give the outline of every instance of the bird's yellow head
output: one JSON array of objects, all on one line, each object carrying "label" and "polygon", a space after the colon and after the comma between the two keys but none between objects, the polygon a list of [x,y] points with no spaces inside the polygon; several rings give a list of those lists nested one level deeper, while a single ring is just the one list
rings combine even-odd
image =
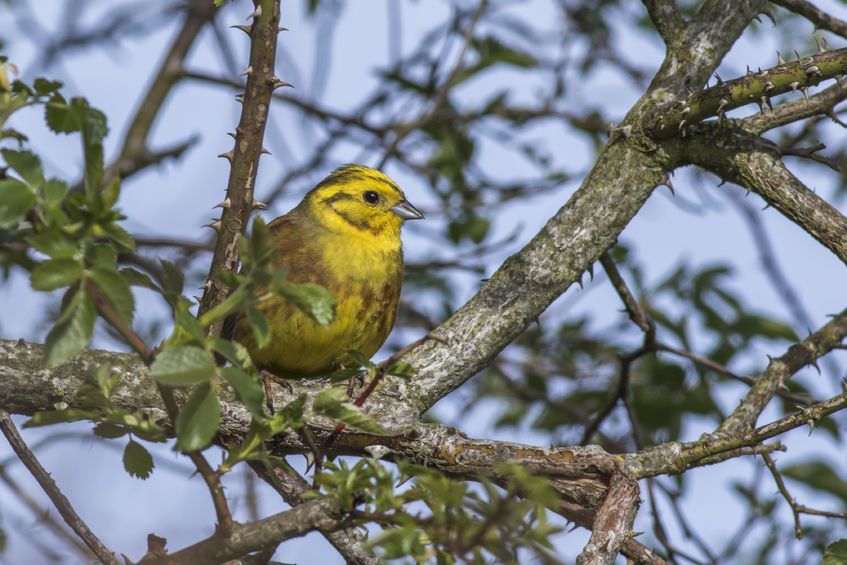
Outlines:
[{"label": "bird's yellow head", "polygon": [[424,217],[406,198],[399,186],[387,176],[379,171],[365,166],[351,164],[340,167],[334,171],[305,196],[304,203],[311,214],[332,231],[354,235],[369,235],[384,236],[392,234],[399,235],[400,227],[405,220],[420,219]]}]

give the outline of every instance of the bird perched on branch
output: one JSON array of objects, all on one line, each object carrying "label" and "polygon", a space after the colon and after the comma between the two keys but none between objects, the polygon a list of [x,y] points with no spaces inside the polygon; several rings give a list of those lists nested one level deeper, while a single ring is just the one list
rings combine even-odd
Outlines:
[{"label": "bird perched on branch", "polygon": [[320,325],[290,302],[276,297],[256,306],[266,315],[271,334],[269,345],[259,348],[248,320],[243,316],[229,320],[223,333],[246,346],[256,366],[280,377],[291,378],[325,375],[339,368],[347,352],[354,349],[370,358],[383,345],[394,324],[403,277],[403,258],[400,233],[405,220],[423,219],[423,215],[410,203],[396,183],[378,170],[359,165],[346,165],[334,171],[322,181],[289,213],[273,220],[268,226],[277,249],[275,265],[289,268],[288,281],[316,283],[326,288],[337,300],[334,320],[327,326]]}]

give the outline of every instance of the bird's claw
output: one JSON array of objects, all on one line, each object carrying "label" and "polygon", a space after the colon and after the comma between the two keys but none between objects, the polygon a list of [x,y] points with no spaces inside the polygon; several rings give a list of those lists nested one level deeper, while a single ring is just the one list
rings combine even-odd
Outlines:
[{"label": "bird's claw", "polygon": [[273,404],[273,392],[271,386],[270,387],[271,382],[275,383],[287,390],[289,394],[293,394],[293,388],[290,381],[288,380],[273,374],[268,371],[263,369],[260,374],[266,399],[266,405],[271,415],[274,415],[275,412]]}]

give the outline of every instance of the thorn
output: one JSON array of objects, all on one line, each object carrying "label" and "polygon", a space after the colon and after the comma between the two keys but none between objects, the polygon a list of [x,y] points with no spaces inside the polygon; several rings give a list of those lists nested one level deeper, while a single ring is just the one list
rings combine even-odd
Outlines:
[{"label": "thorn", "polygon": [[764,96],[766,104],[767,104],[772,114],[773,110],[773,105],[770,96]]},{"label": "thorn", "polygon": [[765,92],[769,92],[769,91],[774,89],[775,85],[769,80],[765,82],[764,87]]},{"label": "thorn", "polygon": [[757,71],[756,76],[760,78],[766,77],[768,75],[768,71],[761,71],[763,70],[759,67],[757,67]]},{"label": "thorn", "polygon": [[759,108],[760,114],[764,115],[764,102],[766,97],[765,96],[761,96],[756,102]]},{"label": "thorn", "polygon": [[195,302],[199,304],[202,300],[202,298],[201,296],[193,295],[192,298],[193,298]]},{"label": "thorn", "polygon": [[766,4],[764,8],[760,13],[770,19],[774,26],[775,24],[776,26],[776,22],[772,12],[769,4]]},{"label": "thorn", "polygon": [[278,78],[275,76],[270,79],[271,86],[274,90],[281,87],[293,87],[293,85]]},{"label": "thorn", "polygon": [[746,75],[748,75],[748,76],[753,74],[752,70],[750,68],[748,64],[746,67]]},{"label": "thorn", "polygon": [[729,100],[725,99],[726,98],[721,98],[717,107],[716,114],[722,122],[723,118],[724,120],[725,109],[729,104]]},{"label": "thorn", "polygon": [[[719,187],[720,187],[727,183],[726,179],[721,179],[721,182],[716,186]],[[749,191],[748,192],[749,194]]]},{"label": "thorn", "polygon": [[717,81],[717,85],[719,86],[723,84],[724,81],[722,79],[718,74],[719,73],[715,72],[714,75]]},{"label": "thorn", "polygon": [[792,92],[795,91],[796,91],[800,84],[798,81],[793,81],[788,85]]},{"label": "thorn", "polygon": [[678,131],[682,134],[683,138],[685,135],[683,131],[684,127],[686,123],[686,120],[682,119],[678,127]]},{"label": "thorn", "polygon": [[228,196],[225,200],[213,206],[213,210],[215,208],[229,209],[231,206],[231,201],[229,197]]},{"label": "thorn", "polygon": [[234,156],[234,155],[232,150],[226,152],[222,153],[217,156],[219,158],[223,158],[227,159],[231,164]]},{"label": "thorn", "polygon": [[228,135],[234,139],[236,139],[237,135],[235,132],[228,132],[227,135]]},{"label": "thorn", "polygon": [[232,28],[238,29],[242,31],[249,36],[251,33],[251,26],[243,25],[233,25],[229,27]]},{"label": "thorn", "polygon": [[255,9],[247,18],[247,20],[252,19],[250,18],[255,19],[261,16],[262,12],[262,8],[261,5],[257,5]]},{"label": "thorn", "polygon": [[261,153],[262,154],[272,155],[271,154],[271,153],[267,148],[263,147],[262,146]]},{"label": "thorn", "polygon": [[758,14],[753,17],[754,21],[755,20],[760,24],[762,24],[762,20],[760,18]]},{"label": "thorn", "polygon": [[581,275],[580,274],[580,278],[576,281],[579,286],[581,290],[584,290],[584,288]]},{"label": "thorn", "polygon": [[804,97],[807,104],[807,106],[810,102],[809,95],[809,88],[806,86],[801,86],[801,91]]},{"label": "thorn", "polygon": [[308,473],[310,469],[314,466],[315,462],[315,457],[313,453],[309,451],[304,454],[304,456],[306,460],[306,466],[305,473]]},{"label": "thorn", "polygon": [[809,364],[815,368],[819,376],[822,374],[821,370],[817,362],[817,360],[814,360],[809,363]]},{"label": "thorn", "polygon": [[395,485],[395,488],[398,488],[412,479],[414,477],[411,475],[401,475]]},{"label": "thorn", "polygon": [[673,196],[675,196],[675,190],[672,182],[669,175],[665,172],[660,179],[658,185],[661,186],[666,186],[670,191]]},{"label": "thorn", "polygon": [[243,101],[245,94],[246,93],[242,92],[235,95],[235,99],[240,103],[243,103]]},{"label": "thorn", "polygon": [[588,267],[587,271],[589,274],[591,282],[595,281],[594,280],[594,264],[592,264]]},{"label": "thorn", "polygon": [[828,52],[828,45],[825,37],[820,37],[822,38],[814,37],[815,41],[818,47],[818,53]]},{"label": "thorn", "polygon": [[199,289],[205,291],[203,292],[208,292],[211,288],[213,284],[211,280],[212,279],[207,279],[202,286],[199,287]]},{"label": "thorn", "polygon": [[805,73],[809,76],[814,76],[820,74],[821,74],[820,68],[816,65],[812,65],[804,69]]},{"label": "thorn", "polygon": [[787,63],[779,51],[777,51],[778,59],[778,65],[783,65]]},{"label": "thorn", "polygon": [[681,110],[681,115],[682,113],[683,117],[686,117],[689,112],[690,114],[691,108],[690,106],[686,106]]},{"label": "thorn", "polygon": [[370,454],[372,458],[377,461],[383,458],[387,453],[391,451],[388,447],[381,445],[372,445],[364,447],[364,450]]},{"label": "thorn", "polygon": [[253,202],[252,209],[255,210],[266,210],[268,209],[268,205],[260,201],[254,200]]},{"label": "thorn", "polygon": [[218,220],[214,220],[210,223],[203,226],[201,227],[207,227],[212,229],[217,232],[220,228],[221,226],[221,222],[218,218]]},{"label": "thorn", "polygon": [[843,87],[844,85],[844,80],[842,76],[840,75],[836,75],[834,78],[839,87]]},{"label": "thorn", "polygon": [[795,48],[793,51],[793,52],[795,55],[797,60],[799,61],[801,58],[799,54]]},{"label": "thorn", "polygon": [[281,32],[288,31],[288,28],[280,26],[280,27],[277,28],[277,33]]},{"label": "thorn", "polygon": [[252,72],[252,66],[248,66],[239,76],[249,76]]}]

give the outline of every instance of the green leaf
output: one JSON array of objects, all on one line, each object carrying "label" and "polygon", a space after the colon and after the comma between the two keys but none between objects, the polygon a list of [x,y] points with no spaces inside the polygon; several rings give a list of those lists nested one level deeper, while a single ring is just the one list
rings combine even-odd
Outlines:
[{"label": "green leaf", "polygon": [[196,451],[208,446],[217,432],[220,421],[220,406],[216,394],[210,382],[201,384],[193,391],[187,402],[180,411],[176,423],[176,431],[177,437],[176,448],[184,452]]},{"label": "green leaf", "polygon": [[103,192],[103,205],[106,210],[113,208],[117,202],[120,194],[121,184],[121,178],[116,174],[113,175]]},{"label": "green leaf", "polygon": [[847,539],[842,539],[831,544],[827,547],[823,556],[822,565],[847,565]]},{"label": "green leaf", "polygon": [[122,437],[131,431],[126,427],[106,422],[99,422],[94,428],[94,433],[99,437],[110,439],[116,439]]},{"label": "green leaf", "polygon": [[370,416],[363,413],[360,408],[351,403],[344,390],[337,388],[329,388],[318,394],[314,401],[313,407],[315,412],[366,432],[381,433],[382,430],[377,421]]},{"label": "green leaf", "polygon": [[24,183],[16,179],[9,178],[0,180],[0,228],[12,228],[16,227],[18,223],[36,204],[36,197],[33,191]]},{"label": "green leaf", "polygon": [[184,273],[172,263],[168,261],[160,259],[160,261],[163,271],[162,277],[163,289],[167,292],[171,292],[178,295],[182,293],[184,285]]},{"label": "green leaf", "polygon": [[123,456],[123,462],[125,470],[132,476],[145,480],[151,475],[154,465],[152,457],[145,447],[130,438],[125,448]]},{"label": "green leaf", "polygon": [[43,96],[53,93],[62,87],[63,83],[58,81],[54,81],[41,77],[35,79],[33,85],[35,90],[38,95]]},{"label": "green leaf", "polygon": [[33,289],[41,291],[50,291],[71,285],[78,281],[83,276],[84,272],[80,262],[72,259],[53,259],[41,263],[31,272],[31,285]]},{"label": "green leaf", "polygon": [[326,288],[313,283],[286,283],[280,290],[281,295],[293,303],[300,309],[321,325],[328,325],[334,320],[336,301]]},{"label": "green leaf", "polygon": [[67,103],[62,95],[57,92],[46,105],[45,110],[45,119],[49,128],[56,133],[72,133],[80,130],[81,126],[81,121],[80,112],[78,108]]},{"label": "green leaf", "polygon": [[271,334],[267,319],[263,313],[257,309],[249,306],[246,311],[249,321],[256,339],[257,345],[260,349],[265,347],[271,342]]},{"label": "green leaf", "polygon": [[52,227],[44,231],[33,236],[29,240],[30,244],[38,251],[54,259],[69,259],[78,253],[76,242],[70,239],[57,227]]},{"label": "green leaf", "polygon": [[150,376],[163,384],[175,386],[188,385],[210,380],[214,375],[217,367],[212,356],[208,351],[195,346],[170,346],[159,352],[150,369]]},{"label": "green leaf", "polygon": [[24,424],[23,428],[29,428],[83,420],[91,420],[97,418],[98,414],[93,410],[86,410],[70,408],[68,409],[56,410],[41,412],[37,412]]},{"label": "green leaf", "polygon": [[129,285],[117,270],[111,268],[99,267],[95,267],[89,271],[90,277],[122,319],[127,325],[132,323],[134,312],[134,298]]},{"label": "green leaf", "polygon": [[263,387],[261,383],[239,367],[227,367],[221,370],[223,376],[236,392],[238,398],[256,418],[263,418],[264,414],[262,409],[265,397]]},{"label": "green leaf", "polygon": [[145,288],[159,292],[162,291],[149,275],[130,267],[126,267],[119,270],[120,274],[129,285]]},{"label": "green leaf", "polygon": [[45,181],[41,163],[39,158],[30,151],[17,151],[6,149],[0,150],[0,152],[8,166],[18,173],[24,181],[32,187],[36,188],[42,185]]},{"label": "green leaf", "polygon": [[49,368],[60,364],[78,353],[90,343],[96,318],[96,312],[94,304],[88,293],[78,289],[70,290],[64,301],[65,304],[59,319],[47,335],[45,346],[45,365]]}]

